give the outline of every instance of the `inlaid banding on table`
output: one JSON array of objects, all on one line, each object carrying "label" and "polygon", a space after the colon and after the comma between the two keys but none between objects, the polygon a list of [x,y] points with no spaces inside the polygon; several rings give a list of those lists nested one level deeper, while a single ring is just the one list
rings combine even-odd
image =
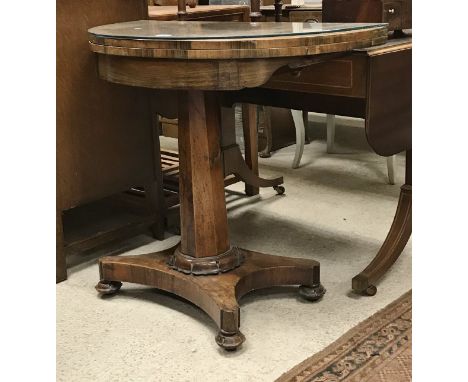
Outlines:
[{"label": "inlaid banding on table", "polygon": [[296,35],[281,35],[273,37],[260,37],[253,40],[245,37],[221,39],[197,39],[167,40],[156,36],[151,39],[136,39],[114,36],[97,34],[97,28],[91,29],[89,35],[90,49],[95,52],[103,54],[151,58],[202,59],[230,59],[253,58],[288,57],[311,55],[342,51],[382,44],[387,40],[387,28],[385,24],[365,24],[369,27],[362,29],[344,28],[331,32]]},{"label": "inlaid banding on table", "polygon": [[305,56],[347,51],[365,47],[379,45],[386,42],[387,36],[378,36],[375,38],[367,40],[335,42],[331,44],[315,45],[292,47],[248,50],[250,49],[200,50],[193,49],[189,50],[165,49],[148,48],[143,50],[138,48],[131,48],[119,46],[105,45],[101,45],[90,42],[90,49],[96,53],[111,55],[126,56],[133,57],[175,59],[212,59],[211,55],[216,55],[215,59],[236,59],[286,57]]}]

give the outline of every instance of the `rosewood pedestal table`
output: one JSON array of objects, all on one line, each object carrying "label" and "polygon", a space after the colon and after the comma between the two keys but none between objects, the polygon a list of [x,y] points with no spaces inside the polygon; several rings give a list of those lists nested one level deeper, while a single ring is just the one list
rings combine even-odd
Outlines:
[{"label": "rosewood pedestal table", "polygon": [[89,30],[90,48],[97,53],[99,77],[114,83],[145,88],[178,90],[180,133],[179,137],[181,241],[178,246],[162,252],[137,256],[105,257],[100,259],[100,281],[96,288],[101,293],[115,293],[121,286],[121,282],[129,282],[153,286],[185,298],[201,308],[215,321],[220,329],[215,341],[226,350],[235,350],[245,339],[239,330],[240,320],[239,299],[251,290],[279,285],[299,285],[300,294],[311,301],[320,299],[325,291],[320,282],[320,267],[317,261],[263,254],[232,246],[229,240],[223,178],[223,165],[220,147],[220,103],[222,92],[261,86],[278,70],[296,71],[313,63],[328,59],[349,50],[381,44],[387,40],[386,24],[248,23],[215,22],[151,21],[146,20],[95,27]]}]

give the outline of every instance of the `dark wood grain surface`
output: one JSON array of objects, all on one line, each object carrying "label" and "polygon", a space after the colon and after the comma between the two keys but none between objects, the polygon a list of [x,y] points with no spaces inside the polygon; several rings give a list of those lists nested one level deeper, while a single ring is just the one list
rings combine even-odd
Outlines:
[{"label": "dark wood grain surface", "polygon": [[[147,5],[145,0],[89,0],[77,1],[59,0],[57,4],[57,45],[56,110],[57,132],[56,141],[57,159],[56,163],[57,179],[57,224],[61,224],[62,211],[118,193],[136,186],[143,186],[153,191],[150,200],[155,232],[159,238],[164,228],[162,189],[158,189],[159,145],[153,145],[152,117],[150,113],[148,92],[142,89],[119,86],[100,80],[96,75],[96,57],[89,51],[87,29],[101,24],[147,18]],[[63,227],[57,227],[57,282],[66,279],[65,254],[63,248]]]}]

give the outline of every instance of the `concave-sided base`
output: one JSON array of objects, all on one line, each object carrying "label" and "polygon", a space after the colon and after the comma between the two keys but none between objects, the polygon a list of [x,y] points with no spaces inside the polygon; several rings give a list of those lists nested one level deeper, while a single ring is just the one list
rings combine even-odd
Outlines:
[{"label": "concave-sided base", "polygon": [[252,290],[274,286],[295,285],[300,285],[304,296],[312,300],[319,300],[326,291],[320,284],[320,266],[318,262],[311,260],[276,256],[240,249],[245,259],[242,265],[228,272],[215,275],[201,276],[189,275],[170,268],[167,263],[169,256],[173,253],[174,247],[163,252],[134,256],[102,257],[99,262],[101,280],[95,288],[100,292],[105,294],[116,293],[120,282],[131,282],[155,287],[180,296],[200,307],[215,321],[219,328],[219,332],[216,338],[217,344],[227,350],[234,350],[244,342],[245,338],[239,330],[240,322],[240,311],[238,300]]}]

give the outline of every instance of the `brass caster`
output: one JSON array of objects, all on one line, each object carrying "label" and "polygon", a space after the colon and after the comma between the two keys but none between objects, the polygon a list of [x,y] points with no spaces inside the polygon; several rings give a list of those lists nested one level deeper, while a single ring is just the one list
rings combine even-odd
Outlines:
[{"label": "brass caster", "polygon": [[279,195],[283,195],[285,192],[285,187],[281,185],[277,185],[279,186],[273,186],[273,188],[277,193]]},{"label": "brass caster", "polygon": [[102,280],[98,282],[98,283],[95,287],[95,288],[100,294],[105,295],[110,295],[114,294],[118,292],[122,285],[122,283],[118,281],[112,281]]},{"label": "brass caster", "polygon": [[234,351],[245,341],[245,337],[240,331],[236,333],[232,334],[228,333],[224,333],[223,331],[219,331],[219,332],[215,338],[217,344],[224,349],[228,351]]},{"label": "brass caster", "polygon": [[299,287],[299,294],[304,298],[307,300],[312,301],[317,301],[321,299],[324,295],[326,293],[326,289],[324,288],[322,284],[316,284],[310,287],[308,286],[303,286],[303,285]]},{"label": "brass caster", "polygon": [[364,292],[365,295],[370,296],[374,296],[377,292],[377,287],[373,285],[369,285]]}]

